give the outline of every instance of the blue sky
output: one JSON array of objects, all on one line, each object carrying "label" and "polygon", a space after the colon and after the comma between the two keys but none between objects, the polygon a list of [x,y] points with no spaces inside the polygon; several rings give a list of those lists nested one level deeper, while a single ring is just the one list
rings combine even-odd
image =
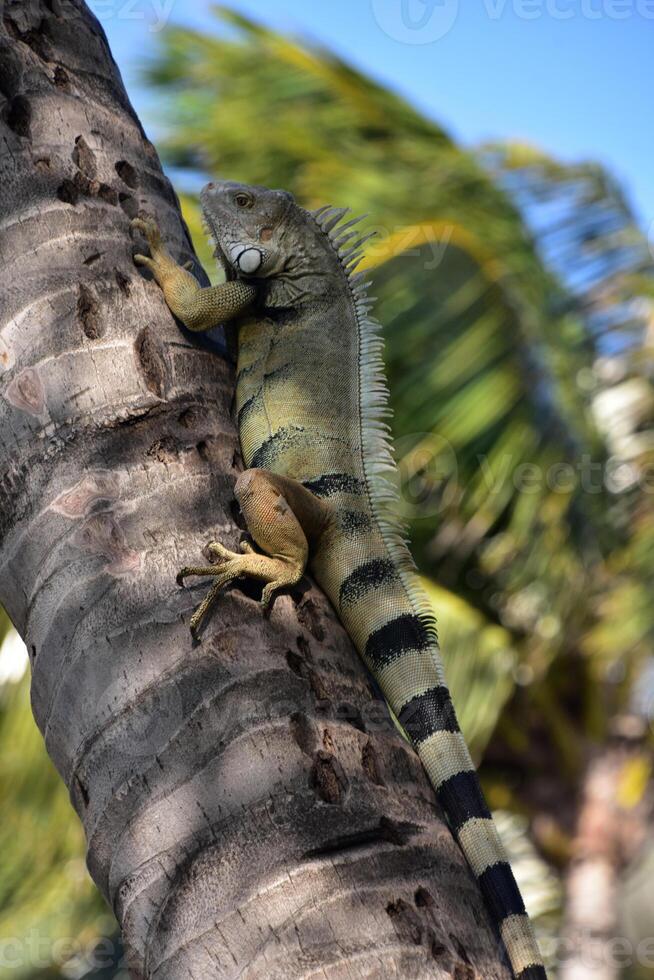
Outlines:
[{"label": "blue sky", "polygon": [[[566,161],[594,159],[607,165],[623,184],[645,231],[654,223],[652,94],[654,90],[654,0],[333,0],[310,3],[305,0],[233,0],[232,7],[283,30],[318,41],[408,97],[465,145],[504,137],[529,142]],[[156,49],[158,27],[168,19],[211,30],[214,23],[207,0],[89,0],[108,34],[113,53],[123,72],[132,101],[156,142],[156,123],[152,103],[140,83],[138,70],[145,56]]]}]

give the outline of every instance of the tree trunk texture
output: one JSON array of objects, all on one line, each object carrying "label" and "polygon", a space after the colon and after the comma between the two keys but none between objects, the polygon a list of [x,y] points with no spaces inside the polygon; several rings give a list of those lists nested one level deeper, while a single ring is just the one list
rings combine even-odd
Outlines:
[{"label": "tree trunk texture", "polygon": [[634,960],[629,941],[620,934],[620,891],[622,874],[647,839],[651,817],[651,801],[647,795],[629,791],[629,772],[644,766],[649,769],[650,757],[643,740],[630,738],[604,747],[592,755],[587,764],[582,785],[571,860],[566,877],[560,976],[561,980],[618,980],[623,974],[623,967]]},{"label": "tree trunk texture", "polygon": [[134,978],[452,977],[490,980],[510,977],[476,885],[444,823],[417,759],[395,730],[326,599],[311,585],[278,599],[270,617],[263,618],[254,595],[234,590],[222,598],[199,643],[192,643],[187,621],[208,585],[179,589],[174,574],[214,537],[233,547],[240,537],[231,495],[240,459],[230,414],[233,367],[180,332],[155,285],[135,270],[129,218],[155,214],[176,257],[194,258],[175,195],[128,101],[100,24],[80,0],[10,0],[0,4],[0,193],[1,197],[0,392],[0,598],[31,651],[33,713],[86,831],[90,873],[118,917]]}]

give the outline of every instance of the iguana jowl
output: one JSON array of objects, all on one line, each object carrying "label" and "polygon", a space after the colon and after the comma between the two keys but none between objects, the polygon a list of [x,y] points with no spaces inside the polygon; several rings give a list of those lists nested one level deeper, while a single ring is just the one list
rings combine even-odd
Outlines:
[{"label": "iguana jowl", "polygon": [[394,467],[385,417],[387,397],[378,324],[370,316],[364,275],[354,272],[363,242],[342,209],[302,210],[288,192],[228,182],[209,183],[201,197],[204,218],[229,281],[202,289],[190,272],[176,264],[163,246],[155,223],[134,221],[147,238],[152,257],[137,255],[135,260],[151,269],[172,312],[191,330],[204,330],[238,317],[237,415],[242,454],[248,468],[237,480],[235,491],[252,538],[263,554],[244,544],[240,555],[215,542],[208,546],[218,565],[184,567],[177,580],[194,574],[214,577],[212,587],[190,620],[195,630],[219,591],[233,579],[249,575],[265,583],[261,601],[267,606],[276,590],[298,582],[307,566],[329,597],[348,632],[420,756],[453,831],[479,883],[505,943],[515,976],[524,980],[541,980],[546,976],[523,903],[485,801],[444,680],[433,615],[421,587],[393,507],[395,492],[387,476]]}]

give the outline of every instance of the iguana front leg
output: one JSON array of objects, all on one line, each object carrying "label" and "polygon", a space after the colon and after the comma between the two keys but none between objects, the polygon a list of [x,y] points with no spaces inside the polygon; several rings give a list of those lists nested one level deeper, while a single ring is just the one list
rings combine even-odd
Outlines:
[{"label": "iguana front leg", "polygon": [[256,295],[255,287],[241,280],[235,280],[211,287],[201,287],[189,270],[177,264],[163,244],[158,226],[153,220],[134,219],[131,226],[142,232],[147,239],[150,250],[150,257],[140,254],[134,255],[134,261],[150,269],[162,290],[167,304],[175,316],[179,318],[190,331],[204,331],[239,316],[250,306]]},{"label": "iguana front leg", "polygon": [[235,486],[235,493],[251,536],[265,554],[258,553],[246,544],[241,545],[242,554],[230,551],[218,542],[212,542],[208,547],[209,552],[220,560],[216,565],[184,567],[178,575],[178,582],[191,575],[212,576],[216,579],[206,597],[191,618],[190,626],[194,634],[220,591],[231,582],[242,577],[251,577],[265,583],[261,601],[264,609],[268,608],[276,591],[299,581],[305,570],[310,546],[328,529],[332,519],[332,509],[295,480],[259,469],[250,469],[241,474]]}]

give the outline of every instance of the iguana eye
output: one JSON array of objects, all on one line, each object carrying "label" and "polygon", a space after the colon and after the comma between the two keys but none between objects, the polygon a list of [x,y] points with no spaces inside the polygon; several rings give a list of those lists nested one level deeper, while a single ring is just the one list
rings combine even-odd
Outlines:
[{"label": "iguana eye", "polygon": [[235,195],[235,201],[238,206],[243,208],[252,206],[252,200],[249,195],[243,193],[239,193]]}]

